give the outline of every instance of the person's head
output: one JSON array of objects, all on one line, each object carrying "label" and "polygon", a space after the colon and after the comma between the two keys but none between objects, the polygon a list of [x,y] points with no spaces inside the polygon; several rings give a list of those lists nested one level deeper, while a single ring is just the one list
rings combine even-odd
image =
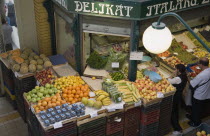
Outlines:
[{"label": "person's head", "polygon": [[207,58],[201,58],[198,63],[199,67],[202,69],[204,69],[208,67],[209,65],[209,59]]},{"label": "person's head", "polygon": [[177,75],[184,74],[186,74],[186,67],[182,64],[177,64],[176,66],[175,64],[176,71],[175,71]]},{"label": "person's head", "polygon": [[2,21],[2,24],[6,24],[7,23],[5,19],[3,17],[1,21]]}]

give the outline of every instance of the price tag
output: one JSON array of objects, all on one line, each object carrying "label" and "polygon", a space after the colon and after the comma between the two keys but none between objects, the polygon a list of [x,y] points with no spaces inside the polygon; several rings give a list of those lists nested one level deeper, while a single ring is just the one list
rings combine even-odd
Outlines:
[{"label": "price tag", "polygon": [[175,53],[172,54],[178,55],[179,54],[175,52]]},{"label": "price tag", "polygon": [[188,49],[185,51],[189,52],[193,52],[193,49]]},{"label": "price tag", "polygon": [[164,94],[161,92],[157,92],[157,98],[164,98]]},{"label": "price tag", "polygon": [[201,68],[197,66],[196,69],[200,69]]},{"label": "price tag", "polygon": [[163,60],[167,58],[165,57],[161,57]]},{"label": "price tag", "polygon": [[98,116],[98,115],[97,111],[93,111],[95,112],[90,113],[91,118],[93,118],[97,116]]},{"label": "price tag", "polygon": [[[31,109],[32,113],[35,113],[34,109],[31,105]],[[30,111],[30,106],[29,109]]]},{"label": "price tag", "polygon": [[36,85],[39,86],[40,84],[40,83],[37,79]]},{"label": "price tag", "polygon": [[119,68],[119,62],[112,62],[112,68]]},{"label": "price tag", "polygon": [[124,104],[119,104],[114,107],[117,109],[123,109],[124,108]]},{"label": "price tag", "polygon": [[113,120],[116,122],[121,122],[123,120],[120,118],[118,119]]},{"label": "price tag", "polygon": [[95,93],[93,92],[89,92],[89,96],[91,97],[95,97]]},{"label": "price tag", "polygon": [[53,124],[54,129],[60,128],[64,126],[63,125],[62,122],[57,122]]},{"label": "price tag", "polygon": [[134,103],[134,106],[137,107],[141,105],[141,101]]},{"label": "price tag", "polygon": [[210,31],[210,26],[206,26],[205,30],[208,31]]},{"label": "price tag", "polygon": [[130,60],[142,60],[143,56],[143,52],[131,52],[130,55]]},{"label": "price tag", "polygon": [[109,107],[107,108],[108,112],[112,112],[116,110],[116,109],[112,107]]},{"label": "price tag", "polygon": [[16,78],[17,76],[18,78],[18,73],[17,72],[14,73]]}]

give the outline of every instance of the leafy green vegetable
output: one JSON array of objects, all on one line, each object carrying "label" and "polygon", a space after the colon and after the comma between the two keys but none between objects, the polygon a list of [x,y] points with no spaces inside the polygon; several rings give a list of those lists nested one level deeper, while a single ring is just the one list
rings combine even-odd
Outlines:
[{"label": "leafy green vegetable", "polygon": [[87,62],[87,63],[91,68],[100,69],[104,68],[108,60],[106,57],[101,56],[95,51],[93,52],[92,52],[86,62]]}]

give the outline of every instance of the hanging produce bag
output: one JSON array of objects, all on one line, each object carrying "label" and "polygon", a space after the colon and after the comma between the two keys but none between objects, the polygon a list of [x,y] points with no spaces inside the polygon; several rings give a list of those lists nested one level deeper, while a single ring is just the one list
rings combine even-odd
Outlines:
[{"label": "hanging produce bag", "polygon": [[[127,56],[128,55],[120,51],[115,51],[112,49],[110,49],[110,54],[108,58],[108,62],[107,63],[105,69],[109,71],[118,70],[122,69],[122,67],[126,59]],[[113,67],[113,63],[119,63],[119,67]]]}]

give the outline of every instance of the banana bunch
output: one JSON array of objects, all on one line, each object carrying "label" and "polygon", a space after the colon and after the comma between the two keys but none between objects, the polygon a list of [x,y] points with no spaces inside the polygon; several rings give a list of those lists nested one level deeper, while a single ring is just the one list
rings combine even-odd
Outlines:
[{"label": "banana bunch", "polygon": [[111,104],[112,103],[110,97],[109,98],[110,95],[106,92],[102,90],[96,90],[98,91],[94,91],[94,92],[96,96],[95,97],[96,101],[101,101],[104,106],[107,106]]},{"label": "banana bunch", "polygon": [[136,75],[137,79],[140,79],[144,77],[142,71],[139,71],[138,69],[137,73],[137,77]]}]

